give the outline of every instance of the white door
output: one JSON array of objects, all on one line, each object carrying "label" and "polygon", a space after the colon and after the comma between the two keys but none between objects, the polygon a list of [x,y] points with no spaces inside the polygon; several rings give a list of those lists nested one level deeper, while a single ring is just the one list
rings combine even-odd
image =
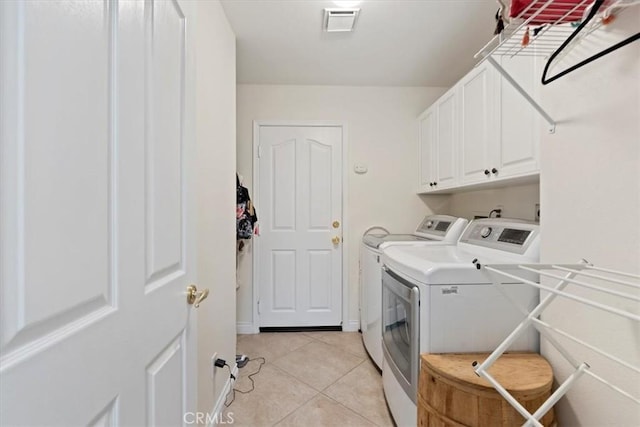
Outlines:
[{"label": "white door", "polygon": [[310,326],[337,326],[341,324],[342,290],[342,126],[273,126],[259,125],[258,170],[256,186],[259,197],[257,204],[260,228],[257,281],[259,292],[259,321],[261,327]]},{"label": "white door", "polygon": [[176,2],[162,0],[142,2],[118,1],[0,1],[0,118],[1,122],[0,241],[0,425],[102,425],[182,426],[184,412],[195,408],[194,311],[186,302],[185,289],[193,278],[191,208],[187,182],[188,162],[193,148],[192,71],[185,10]]}]

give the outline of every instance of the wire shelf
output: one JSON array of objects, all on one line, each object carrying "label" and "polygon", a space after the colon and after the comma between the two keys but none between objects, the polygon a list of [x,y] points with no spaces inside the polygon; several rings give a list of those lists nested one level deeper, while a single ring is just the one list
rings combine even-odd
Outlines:
[{"label": "wire shelf", "polygon": [[[474,57],[479,58],[485,58],[491,55],[512,57],[518,55],[548,57],[559,48],[562,44],[576,30],[577,24],[586,18],[596,0],[533,0],[515,17],[511,18],[505,17],[505,25],[503,31],[491,39]],[[594,19],[589,22],[564,50],[569,51],[574,47],[582,42],[585,38],[608,22],[612,16],[627,7],[640,4],[640,0],[608,0],[603,3]]]}]

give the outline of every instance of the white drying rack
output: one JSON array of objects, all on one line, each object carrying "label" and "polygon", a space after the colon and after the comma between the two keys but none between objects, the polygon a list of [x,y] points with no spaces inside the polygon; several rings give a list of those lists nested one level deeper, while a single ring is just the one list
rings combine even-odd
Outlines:
[{"label": "white drying rack", "polygon": [[[490,383],[526,420],[523,426],[543,426],[539,421],[568,391],[573,384],[584,374],[588,375],[636,403],[640,405],[640,399],[592,372],[587,362],[578,362],[556,339],[554,335],[558,335],[583,346],[616,363],[640,375],[640,368],[547,323],[537,317],[559,296],[640,323],[640,315],[574,294],[564,288],[570,284],[615,296],[636,303],[640,303],[640,297],[626,292],[620,292],[603,285],[620,285],[640,290],[640,276],[602,268],[601,269],[585,262],[577,264],[560,265],[550,264],[501,265],[485,265],[481,266],[488,274],[499,291],[527,316],[500,345],[493,351],[485,361],[475,367],[475,372]],[[511,345],[522,334],[531,326],[536,328],[539,332],[574,368],[573,372],[533,414],[529,413],[505,388],[489,374],[488,370],[493,364]],[[504,278],[513,279],[548,292],[535,308],[528,311],[515,302],[503,287]],[[532,276],[543,277],[557,281],[554,286],[547,286],[532,280]],[[589,283],[589,279],[597,281],[600,285]]]}]

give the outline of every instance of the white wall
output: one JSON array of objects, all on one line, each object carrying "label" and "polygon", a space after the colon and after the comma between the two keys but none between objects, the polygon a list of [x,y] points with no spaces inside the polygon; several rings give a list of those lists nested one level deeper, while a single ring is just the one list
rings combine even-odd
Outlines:
[{"label": "white wall", "polygon": [[213,381],[211,377],[211,357],[214,351],[232,366],[235,362],[236,344],[235,317],[235,174],[235,37],[218,0],[197,2],[196,44],[197,140],[198,215],[197,229],[198,269],[198,287],[211,290],[208,299],[197,309],[198,321],[198,411],[210,413],[220,399],[224,400],[223,388],[229,377],[228,369],[217,369]]},{"label": "white wall", "polygon": [[[347,328],[358,328],[358,260],[361,235],[369,226],[382,225],[396,232],[412,231],[419,221],[429,210],[415,193],[417,186],[417,132],[416,117],[444,92],[446,88],[409,88],[305,86],[239,85],[237,91],[238,172],[244,176],[245,185],[251,190],[252,174],[252,120],[332,120],[345,122],[348,130],[346,166],[348,199],[346,209],[347,230],[344,236],[344,248],[348,251],[349,313]],[[250,249],[241,261],[239,275],[241,283],[238,293],[238,324],[243,329],[252,323],[252,298],[251,255]],[[352,171],[354,163],[366,163],[369,172],[359,176]],[[260,204],[256,203],[257,213],[260,219]]]},{"label": "white wall", "polygon": [[[543,92],[543,105],[558,123],[556,134],[544,134],[541,148],[542,262],[575,262],[583,257],[598,266],[640,273],[640,43],[636,42],[602,58],[544,87]],[[623,359],[640,366],[640,328],[629,321],[614,321],[613,317],[596,310],[585,310],[565,300],[555,302],[544,319],[594,344],[603,346]],[[557,406],[560,426],[640,426],[640,407],[584,376]],[[596,373],[610,378],[640,399],[640,377],[610,363],[603,362],[588,351],[570,345],[578,360],[588,362]],[[628,9],[606,32],[595,34],[582,44],[594,53],[611,44],[611,34],[623,32],[629,34],[637,32],[640,24],[640,9]],[[569,365],[548,345],[544,345],[543,352],[553,366],[556,377],[563,380],[569,373]],[[639,303],[617,303],[620,308],[640,313]],[[570,53],[568,61],[576,61]]]},{"label": "white wall", "polygon": [[451,195],[445,210],[441,213],[448,213],[455,216],[464,217],[468,219],[473,219],[474,215],[480,215],[487,216],[490,211],[500,206],[502,210],[502,218],[515,218],[535,221],[535,206],[540,200],[540,187],[538,183],[532,184],[521,185],[485,190],[477,190],[466,192],[458,193]]}]

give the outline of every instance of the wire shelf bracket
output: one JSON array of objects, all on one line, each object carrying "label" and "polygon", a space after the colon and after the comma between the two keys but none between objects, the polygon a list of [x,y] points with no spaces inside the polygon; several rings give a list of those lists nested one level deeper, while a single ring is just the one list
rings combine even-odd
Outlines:
[{"label": "wire shelf bracket", "polygon": [[[586,362],[578,360],[558,342],[557,336],[566,338],[635,373],[640,375],[640,367],[623,360],[610,353],[537,318],[556,298],[560,297],[616,315],[640,324],[640,315],[588,298],[577,295],[566,289],[571,284],[575,288],[584,288],[618,297],[624,300],[639,303],[640,299],[637,294],[612,290],[610,286],[615,285],[633,288],[636,293],[640,288],[640,276],[608,269],[595,267],[584,260],[576,264],[530,264],[480,265],[501,294],[511,301],[526,317],[482,363],[475,366],[475,373],[485,379],[521,414],[526,421],[523,426],[527,427],[531,426],[542,427],[540,420],[569,390],[582,376],[587,375],[640,406],[640,399],[591,371],[591,366]],[[489,374],[488,370],[529,327],[533,327],[573,366],[574,370],[558,387],[552,395],[531,415],[498,381]],[[548,294],[530,311],[517,304],[502,285],[506,278],[510,284],[516,281],[544,290]],[[543,285],[531,279],[534,277],[543,277],[556,282],[553,286]],[[595,279],[599,284],[589,283],[589,279]]]},{"label": "wire shelf bracket", "polygon": [[548,133],[555,133],[556,123],[551,117],[529,94],[492,56],[489,56],[485,59],[500,73],[504,79],[512,85],[516,91],[522,95],[529,103],[543,118],[548,124]]},{"label": "wire shelf bracket", "polygon": [[547,84],[603,56],[640,38],[640,32],[562,71],[551,77],[546,77],[551,65],[567,55],[567,53],[595,31],[610,22],[616,14],[629,7],[640,5],[640,0],[531,0],[517,12],[517,16],[509,17],[511,11],[502,0],[496,0],[500,7],[496,17],[500,24],[496,35],[477,52],[473,57],[480,60],[476,66],[486,60],[490,62],[505,79],[524,97],[549,125],[549,133],[555,133],[556,122],[546,112],[508,73],[494,58],[500,56],[511,57],[518,56],[536,56],[548,59],[542,77],[542,84]]}]

